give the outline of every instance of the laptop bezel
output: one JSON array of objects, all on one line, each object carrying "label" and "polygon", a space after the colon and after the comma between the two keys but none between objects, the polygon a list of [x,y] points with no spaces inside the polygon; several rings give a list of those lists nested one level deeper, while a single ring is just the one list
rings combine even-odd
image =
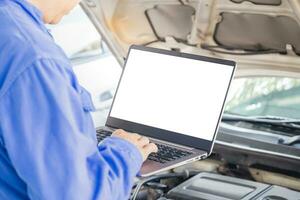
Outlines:
[{"label": "laptop bezel", "polygon": [[132,49],[150,52],[191,59],[221,64],[233,67],[233,68],[230,80],[222,106],[219,117],[212,140],[206,140],[191,136],[162,129],[132,122],[126,120],[115,118],[110,115],[116,98],[118,93],[119,88],[126,66],[128,59],[126,59],[118,84],[111,106],[105,126],[119,129],[123,129],[127,131],[141,134],[145,136],[169,142],[193,148],[202,150],[208,153],[208,155],[211,153],[218,130],[224,108],[229,89],[234,76],[234,74],[236,67],[236,63],[233,61],[215,58],[185,53],[154,48],[134,45],[132,45],[129,49],[127,56],[128,57]]}]

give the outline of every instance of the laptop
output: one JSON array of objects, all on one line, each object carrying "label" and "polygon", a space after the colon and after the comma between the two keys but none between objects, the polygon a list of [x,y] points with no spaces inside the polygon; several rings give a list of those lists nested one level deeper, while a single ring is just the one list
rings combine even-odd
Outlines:
[{"label": "laptop", "polygon": [[211,154],[221,118],[225,102],[229,87],[234,75],[236,64],[232,61],[189,54],[173,51],[133,45],[130,48],[117,89],[105,126],[97,129],[97,138],[100,143],[106,137],[110,136],[115,129],[123,129],[129,132],[133,132],[147,137],[158,146],[158,152],[151,154],[143,164],[140,173],[143,177],[148,176],[191,162],[207,158]]}]

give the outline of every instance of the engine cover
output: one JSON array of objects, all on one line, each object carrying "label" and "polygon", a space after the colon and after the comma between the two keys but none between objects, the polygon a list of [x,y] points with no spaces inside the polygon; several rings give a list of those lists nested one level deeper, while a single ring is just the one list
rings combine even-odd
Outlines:
[{"label": "engine cover", "polygon": [[208,173],[201,173],[183,183],[169,191],[167,198],[186,200],[252,200],[292,200],[296,200],[300,199],[300,193],[295,191],[290,190],[282,187],[277,186],[273,186],[252,181],[245,180],[216,174]]}]

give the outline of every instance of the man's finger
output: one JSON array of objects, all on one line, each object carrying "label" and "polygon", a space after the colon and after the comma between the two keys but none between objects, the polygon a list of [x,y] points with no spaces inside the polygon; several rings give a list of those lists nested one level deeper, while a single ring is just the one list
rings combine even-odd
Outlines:
[{"label": "man's finger", "polygon": [[148,157],[149,154],[157,152],[158,150],[157,146],[153,143],[150,143],[148,144],[143,147],[144,152],[147,154]]},{"label": "man's finger", "polygon": [[121,129],[119,129],[115,130],[112,134],[113,135],[121,135],[125,133],[125,131]]},{"label": "man's finger", "polygon": [[138,140],[142,138],[142,136],[136,133],[130,133],[130,136],[133,138]]},{"label": "man's finger", "polygon": [[143,147],[151,142],[150,141],[147,137],[141,136],[143,137],[139,138],[139,140],[138,140],[140,145],[142,146],[140,147]]}]

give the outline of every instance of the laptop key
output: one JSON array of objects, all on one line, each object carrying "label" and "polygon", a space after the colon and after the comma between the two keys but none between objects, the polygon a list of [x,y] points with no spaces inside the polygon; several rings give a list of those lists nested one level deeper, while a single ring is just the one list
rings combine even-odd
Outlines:
[{"label": "laptop key", "polygon": [[166,145],[160,144],[156,144],[158,148],[158,151],[159,152],[150,154],[148,159],[156,162],[163,163],[164,163],[176,160],[189,155],[193,153],[191,152],[185,151],[175,148]]},{"label": "laptop key", "polygon": [[96,131],[97,133],[97,138],[98,142],[100,142],[106,138],[106,137],[110,137],[112,133],[111,131],[101,130],[102,129]]}]

